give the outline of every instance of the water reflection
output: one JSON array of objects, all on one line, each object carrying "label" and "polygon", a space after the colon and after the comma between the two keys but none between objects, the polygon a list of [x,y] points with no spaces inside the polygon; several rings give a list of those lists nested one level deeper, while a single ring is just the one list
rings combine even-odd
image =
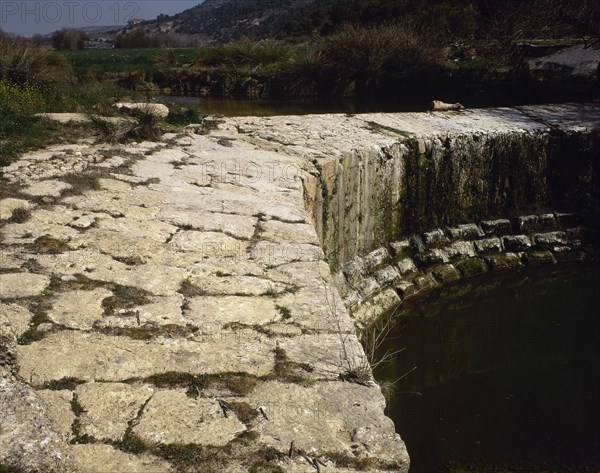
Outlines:
[{"label": "water reflection", "polygon": [[375,373],[378,380],[395,380],[417,366],[415,370],[398,383],[396,396],[388,410],[407,445],[413,464],[410,472],[478,472],[483,471],[542,472],[600,472],[600,438],[598,430],[600,391],[600,309],[597,303],[597,290],[600,285],[600,266],[547,271],[532,271],[477,281],[445,289],[424,300],[402,306],[399,323],[388,348],[407,347],[394,362]]},{"label": "water reflection", "polygon": [[400,103],[396,101],[345,99],[337,99],[319,100],[315,98],[275,99],[246,99],[174,96],[157,96],[158,100],[165,103],[172,102],[197,107],[202,114],[221,114],[225,116],[255,116],[298,115],[326,113],[343,113],[350,114],[374,112],[422,112],[428,109],[430,103],[422,102],[406,102]]}]

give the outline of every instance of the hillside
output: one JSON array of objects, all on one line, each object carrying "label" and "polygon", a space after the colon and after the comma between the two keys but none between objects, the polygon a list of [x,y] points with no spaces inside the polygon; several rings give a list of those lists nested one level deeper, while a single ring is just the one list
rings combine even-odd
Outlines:
[{"label": "hillside", "polygon": [[[169,30],[177,33],[201,35],[213,40],[221,42],[245,36],[282,38],[297,35],[327,34],[342,23],[373,23],[398,18],[408,18],[436,29],[439,33],[455,37],[496,37],[502,36],[553,37],[575,36],[585,34],[598,35],[600,20],[600,6],[592,0],[381,0],[206,0],[197,6],[168,18]],[[158,21],[147,21],[144,26],[151,31]]]}]

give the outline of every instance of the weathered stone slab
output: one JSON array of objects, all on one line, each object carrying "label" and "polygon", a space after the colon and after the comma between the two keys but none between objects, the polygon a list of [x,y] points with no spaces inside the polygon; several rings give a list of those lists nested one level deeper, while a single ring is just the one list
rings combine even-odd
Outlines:
[{"label": "weathered stone slab", "polygon": [[42,293],[50,283],[50,279],[48,276],[28,273],[9,273],[5,274],[0,274],[0,299],[24,298],[36,296]]},{"label": "weathered stone slab", "polygon": [[117,440],[121,438],[128,427],[128,423],[136,418],[141,407],[150,399],[154,392],[152,388],[141,385],[137,386],[119,383],[86,383],[77,388],[77,399],[84,411],[80,417],[81,434],[89,435],[98,440]]},{"label": "weathered stone slab", "polygon": [[268,268],[273,268],[278,266],[295,262],[313,262],[323,260],[324,256],[322,249],[318,246],[314,245],[290,243],[286,244],[275,244],[270,242],[262,241],[253,247],[249,254],[248,258]]},{"label": "weathered stone slab", "polygon": [[186,269],[159,265],[148,264],[137,266],[129,266],[115,262],[108,266],[102,266],[96,267],[94,271],[85,274],[91,279],[114,283],[126,286],[134,286],[145,290],[154,295],[161,296],[169,296],[176,292],[179,288],[182,282],[189,274]]},{"label": "weathered stone slab", "polygon": [[17,338],[19,337],[30,328],[30,321],[33,315],[27,308],[17,304],[0,304],[0,317],[4,317],[10,325],[12,331]]},{"label": "weathered stone slab", "polygon": [[180,227],[191,227],[197,230],[208,232],[227,232],[235,238],[249,240],[254,236],[255,228],[258,219],[255,217],[223,213],[213,213],[201,212],[197,210],[177,209],[164,209],[157,214],[157,218],[164,222]]},{"label": "weathered stone slab", "polygon": [[234,258],[241,259],[245,257],[247,249],[247,242],[231,237],[223,233],[215,232],[179,231],[172,239],[169,244],[175,251],[192,251],[201,254],[203,258]]},{"label": "weathered stone slab", "polygon": [[116,449],[109,445],[96,443],[98,444],[89,444],[73,445],[70,450],[77,473],[118,473],[168,473],[173,471],[171,465],[165,461],[152,456],[128,454]]},{"label": "weathered stone slab", "polygon": [[372,388],[355,384],[339,382],[327,382],[308,387],[271,382],[259,386],[249,397],[248,402],[255,408],[262,406],[269,420],[261,418],[255,428],[261,435],[261,442],[284,452],[288,450],[292,441],[298,449],[319,454],[332,451],[352,451],[351,444],[359,444],[356,456],[371,456],[397,464],[400,470],[408,466],[408,455],[394,429],[393,423],[381,413],[385,402],[378,388]]},{"label": "weathered stone slab", "polygon": [[326,262],[322,261],[313,261],[309,262],[298,262],[281,265],[269,270],[266,275],[270,280],[299,287],[308,286],[317,286],[327,284],[330,276],[330,269]]},{"label": "weathered stone slab", "polygon": [[226,276],[198,277],[194,275],[192,278],[192,284],[195,284],[205,295],[220,296],[234,295],[243,296],[248,296],[275,295],[282,292],[286,287],[279,283],[275,283],[267,279],[250,276]]},{"label": "weathered stone slab", "polygon": [[318,245],[319,242],[317,234],[312,225],[301,223],[292,224],[275,220],[269,220],[262,223],[262,227],[261,238],[276,243],[292,243]]},{"label": "weathered stone slab", "polygon": [[2,228],[2,232],[4,236],[4,244],[27,244],[32,243],[38,238],[42,236],[46,236],[65,241],[78,235],[77,230],[61,224],[47,223],[43,223],[33,218],[22,224],[9,224]]},{"label": "weathered stone slab", "polygon": [[437,229],[430,232],[423,233],[422,238],[423,236],[423,241],[429,248],[442,246],[449,242],[445,235],[442,229]]},{"label": "weathered stone slab", "polygon": [[285,315],[293,322],[304,328],[314,331],[321,332],[336,331],[341,334],[354,332],[354,328],[351,318],[344,315],[344,304],[335,288],[330,283],[311,287],[303,287],[292,293],[287,293],[276,299],[276,304]]},{"label": "weathered stone slab", "polygon": [[390,243],[390,247],[393,255],[396,260],[401,260],[406,258],[410,249],[411,245],[409,240],[401,240],[403,241],[398,241]]},{"label": "weathered stone slab", "polygon": [[102,305],[102,301],[107,297],[112,296],[112,292],[106,289],[97,289],[92,291],[82,291],[78,290],[65,293],[59,295],[53,305],[52,309],[48,314],[51,320],[55,323],[69,328],[83,330],[91,330],[95,322],[101,318],[104,312]]},{"label": "weathered stone slab", "polygon": [[181,390],[161,390],[154,394],[145,408],[141,421],[134,427],[133,431],[151,444],[173,443],[186,444],[192,443],[204,445],[221,446],[226,445],[237,435],[245,431],[246,427],[232,412],[225,417],[217,399],[201,398],[192,399]]},{"label": "weathered stone slab", "polygon": [[0,412],[2,416],[2,428],[0,428],[0,464],[10,464],[16,461],[24,471],[28,471],[63,472],[64,459],[66,458],[66,446],[62,440],[60,434],[55,430],[51,420],[47,415],[46,406],[34,390],[29,386],[19,381],[4,368],[0,367]]},{"label": "weathered stone slab", "polygon": [[53,180],[46,180],[37,182],[23,189],[22,188],[22,192],[29,195],[39,197],[46,196],[55,197],[59,197],[62,193],[64,191],[71,188],[71,185],[61,181]]},{"label": "weathered stone slab", "polygon": [[390,256],[385,248],[379,248],[366,255],[363,259],[365,270],[369,273],[386,264],[390,260]]},{"label": "weathered stone slab", "polygon": [[71,377],[89,381],[98,380],[117,382],[131,378],[144,377],[169,371],[207,373],[246,371],[250,373],[269,372],[273,365],[273,357],[268,347],[275,344],[270,339],[255,333],[237,334],[233,332],[200,333],[193,339],[160,338],[144,341],[121,337],[71,331],[52,333],[42,340],[32,344],[20,346],[18,352],[18,361],[21,375],[37,386],[47,381]]},{"label": "weathered stone slab", "polygon": [[450,258],[448,254],[445,250],[435,248],[431,250],[423,253],[417,254],[414,259],[416,263],[419,267],[427,267],[435,265],[449,262]]},{"label": "weathered stone slab", "polygon": [[66,390],[60,390],[56,391],[50,390],[41,390],[37,392],[39,396],[45,404],[48,417],[54,428],[61,436],[64,442],[70,441],[73,435],[72,428],[72,424],[75,418],[71,405],[73,397],[73,392]]},{"label": "weathered stone slab", "polygon": [[277,308],[274,299],[265,297],[213,296],[206,296],[192,299],[186,311],[186,319],[195,325],[203,327],[210,327],[220,330],[224,326],[233,323],[240,323],[250,325],[264,325],[277,320],[281,318],[281,314]]},{"label": "weathered stone slab", "polygon": [[375,278],[378,283],[383,286],[394,283],[400,276],[397,271],[393,266],[388,266],[381,269],[375,273]]},{"label": "weathered stone slab", "polygon": [[396,262],[396,266],[400,275],[403,276],[409,275],[418,271],[418,269],[411,258],[405,258]]}]

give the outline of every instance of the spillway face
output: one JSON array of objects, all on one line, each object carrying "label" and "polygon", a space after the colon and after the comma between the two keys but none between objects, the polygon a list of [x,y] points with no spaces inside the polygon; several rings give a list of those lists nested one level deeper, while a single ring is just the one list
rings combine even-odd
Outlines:
[{"label": "spillway face", "polygon": [[[372,319],[403,298],[407,283],[415,287],[407,292],[420,292],[416,277],[428,278],[421,286],[431,287],[466,274],[455,267],[457,263],[476,265],[483,271],[504,267],[494,262],[495,254],[508,254],[514,266],[526,264],[525,250],[538,256],[545,250],[555,254],[545,256],[549,262],[565,256],[567,250],[582,250],[584,244],[592,242],[600,207],[599,173],[600,135],[597,106],[583,109],[566,105],[505,110],[493,116],[454,114],[460,126],[450,117],[435,131],[423,125],[423,116],[395,121],[390,117],[363,118],[369,128],[396,138],[390,144],[365,143],[364,147],[351,149],[338,156],[314,160],[318,182],[311,198],[312,214],[337,285],[350,311]],[[570,259],[594,257],[589,246],[587,255],[571,255]],[[514,243],[515,238],[524,242],[520,245]]]}]

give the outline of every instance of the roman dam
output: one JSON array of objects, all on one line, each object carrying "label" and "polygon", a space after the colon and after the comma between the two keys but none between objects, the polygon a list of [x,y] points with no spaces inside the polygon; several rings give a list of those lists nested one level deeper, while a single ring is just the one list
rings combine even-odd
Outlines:
[{"label": "roman dam", "polygon": [[204,126],[189,126],[183,134],[167,133],[159,143],[57,145],[27,154],[1,171],[13,194],[0,202],[0,412],[0,462],[17,464],[23,471],[108,473],[219,472],[281,472],[408,471],[410,461],[404,442],[384,412],[385,402],[357,334],[406,299],[417,297],[442,285],[495,272],[597,260],[598,212],[600,208],[600,105],[563,104],[450,112],[224,118],[207,118]]}]

